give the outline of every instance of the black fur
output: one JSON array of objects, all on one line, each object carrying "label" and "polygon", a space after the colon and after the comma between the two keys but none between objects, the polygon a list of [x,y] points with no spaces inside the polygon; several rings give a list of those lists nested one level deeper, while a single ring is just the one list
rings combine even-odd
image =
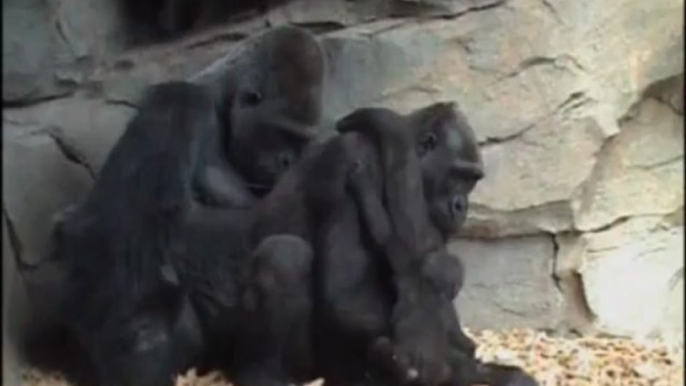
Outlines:
[{"label": "black fur", "polygon": [[[362,132],[374,139],[381,155],[386,213],[391,230],[384,253],[390,264],[395,288],[396,302],[391,315],[391,339],[384,337],[376,339],[370,357],[393,383],[468,385],[479,383],[498,385],[536,385],[535,381],[516,368],[481,363],[474,359],[475,345],[462,331],[451,303],[461,288],[464,273],[459,258],[449,255],[445,248],[446,238],[456,230],[466,218],[468,196],[475,184],[483,175],[482,161],[471,128],[455,105],[439,103],[413,113],[405,121],[399,116],[385,109],[360,109],[347,117],[337,126],[341,132]],[[351,253],[336,256],[349,262]],[[348,307],[361,302],[347,299]]]},{"label": "black fur", "polygon": [[169,245],[180,233],[185,216],[193,204],[193,190],[192,183],[202,168],[199,155],[217,125],[212,98],[203,88],[183,83],[171,83],[153,87],[142,102],[140,110],[111,152],[92,191],[85,202],[56,226],[53,240],[57,259],[67,264],[66,299],[63,309],[64,320],[85,347],[96,367],[100,383],[104,385],[142,384],[161,385],[169,375],[188,365],[202,350],[202,337],[198,322],[188,302],[186,290],[177,277]]},{"label": "black fur", "polygon": [[[301,325],[311,325],[316,362],[304,368],[314,368],[313,376],[323,376],[328,384],[354,384],[365,382],[370,370],[382,370],[378,383],[460,384],[468,379],[493,379],[491,372],[484,372],[474,357],[474,343],[461,332],[451,301],[461,286],[462,270],[458,261],[444,250],[445,239],[465,220],[467,196],[482,175],[481,161],[469,125],[452,104],[436,104],[405,117],[383,110],[361,110],[350,115],[339,124],[341,135],[316,148],[310,149],[259,205],[253,240],[255,244],[273,235],[286,234],[299,237],[313,248],[315,258],[312,282],[304,281],[303,286],[312,288],[313,319]],[[284,358],[283,344],[280,352],[254,359],[263,368],[279,368],[271,378],[251,379],[250,374],[239,376],[240,383],[281,384],[302,380],[278,374],[289,374],[276,358]],[[372,133],[382,137],[380,151],[368,136],[370,125]],[[238,351],[248,350],[257,342],[246,340]],[[252,315],[254,323],[270,317],[265,313]],[[430,133],[436,142],[427,147],[424,139]],[[413,134],[410,138],[397,135],[404,131]]]},{"label": "black fur", "polygon": [[[402,235],[390,233],[388,221],[380,220],[378,213],[385,212],[380,200],[388,201],[389,195],[382,192],[397,188],[392,184],[405,183],[397,176],[384,175],[381,169],[382,161],[373,142],[360,133],[345,133],[311,150],[284,177],[258,207],[258,217],[254,233],[255,243],[270,235],[289,234],[301,237],[313,247],[315,255],[314,295],[315,313],[316,351],[320,360],[316,367],[334,382],[352,382],[351,378],[363,376],[367,366],[358,359],[366,357],[374,339],[392,334],[390,322],[397,294],[391,285],[390,270],[372,256],[377,253],[389,254],[387,247],[398,243],[388,241],[404,236],[419,240],[418,235],[409,235],[416,227],[421,233],[429,229],[428,209],[421,198],[419,205],[406,196],[401,213],[420,212],[424,217],[409,217],[407,222],[391,222],[394,227],[401,227]],[[446,340],[447,327],[421,329],[416,323],[407,332],[429,331],[433,334],[439,334],[440,338],[422,338],[421,344],[408,341],[405,346],[408,358],[413,351],[415,365],[429,380],[440,376],[442,370],[423,368],[434,364],[443,365],[444,350],[433,349]],[[420,128],[419,118],[426,114],[435,115],[452,106],[426,109],[412,118],[396,117],[390,112],[379,119],[391,119],[392,123],[409,133],[409,127],[416,123]],[[429,252],[444,241],[435,230],[429,245],[410,245],[406,251],[391,251],[390,254],[411,257]],[[430,309],[428,304],[422,307],[409,306],[401,308],[416,315],[410,319],[423,319],[422,314]],[[442,115],[438,125],[425,126],[437,131],[454,129],[454,113],[449,125]],[[422,188],[422,177],[417,169],[409,184]],[[402,148],[414,155],[414,137],[409,137]],[[444,313],[449,320],[453,314],[450,298],[445,297],[450,312]],[[411,261],[401,262],[394,263],[409,265],[401,270],[410,270]],[[433,284],[427,282],[421,286],[430,292]],[[434,161],[424,163],[429,167],[441,166]],[[371,238],[360,227],[370,229]],[[440,210],[452,211],[451,206]],[[440,359],[430,358],[437,353]],[[391,205],[395,208],[400,204],[396,202]],[[469,191],[459,193],[466,196]]]},{"label": "black fur", "polygon": [[259,1],[243,0],[147,0],[142,2],[135,0],[122,0],[120,2],[125,19],[128,23],[128,36],[133,44],[145,43],[151,41],[164,40],[178,37],[193,30],[210,26],[221,22],[225,22],[234,17],[252,10],[263,12],[267,11],[268,7],[282,0],[263,0]]},{"label": "black fur", "polygon": [[[232,312],[239,279],[237,270],[249,250],[241,243],[252,215],[251,207],[259,195],[267,191],[297,157],[313,133],[311,127],[318,120],[323,64],[323,57],[313,36],[297,28],[283,27],[267,32],[237,68],[231,68],[215,87],[176,82],[151,87],[125,132],[113,149],[86,201],[82,205],[64,212],[54,229],[51,255],[66,266],[65,299],[61,313],[64,321],[85,347],[103,385],[139,384],[152,386],[169,384],[174,374],[199,361],[202,354],[216,346],[214,323],[218,320],[236,320]],[[256,166],[234,161],[240,159],[231,150],[257,160]],[[307,59],[282,62],[285,53]],[[298,85],[290,80],[293,74],[300,75]]]}]

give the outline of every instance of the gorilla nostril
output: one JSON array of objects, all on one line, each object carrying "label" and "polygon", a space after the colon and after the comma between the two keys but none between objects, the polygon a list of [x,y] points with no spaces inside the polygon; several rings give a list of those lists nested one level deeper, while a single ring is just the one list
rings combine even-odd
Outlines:
[{"label": "gorilla nostril", "polygon": [[461,195],[457,196],[453,197],[451,204],[451,208],[454,213],[461,213],[467,210],[467,201],[465,197]]},{"label": "gorilla nostril", "polygon": [[280,171],[284,171],[288,169],[292,164],[294,160],[294,156],[291,154],[287,152],[283,152],[277,156],[277,161],[279,168],[280,166]]}]

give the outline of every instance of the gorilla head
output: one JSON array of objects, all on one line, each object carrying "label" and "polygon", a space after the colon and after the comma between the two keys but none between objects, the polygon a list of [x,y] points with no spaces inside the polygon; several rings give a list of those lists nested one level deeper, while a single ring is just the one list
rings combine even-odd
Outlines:
[{"label": "gorilla head", "polygon": [[454,103],[447,102],[434,104],[414,112],[408,116],[414,133],[417,152],[420,158],[425,192],[432,220],[445,237],[456,231],[466,219],[468,208],[468,196],[483,176],[483,166],[481,157],[473,131],[466,118]]},{"label": "gorilla head", "polygon": [[276,180],[298,157],[301,150],[316,134],[316,124],[320,117],[322,84],[324,73],[324,56],[321,48],[313,35],[303,29],[285,26],[268,31],[243,58],[225,80],[227,84],[224,91],[222,119],[231,129],[231,137],[228,150],[230,161],[248,179],[251,186],[272,186]]}]

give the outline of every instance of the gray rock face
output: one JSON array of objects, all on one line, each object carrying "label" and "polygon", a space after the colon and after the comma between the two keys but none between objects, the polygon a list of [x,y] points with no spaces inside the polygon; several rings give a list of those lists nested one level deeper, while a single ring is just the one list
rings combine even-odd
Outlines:
[{"label": "gray rock face", "polygon": [[502,4],[505,0],[397,0],[392,3],[393,14],[397,15],[412,16],[420,14],[425,15],[448,17],[454,17],[472,11],[484,10]]},{"label": "gray rock face", "polygon": [[80,202],[91,186],[92,178],[83,167],[77,165],[66,158],[53,138],[39,128],[18,135],[19,128],[10,128],[5,126],[3,138],[3,185],[12,187],[3,194],[3,204],[4,214],[18,237],[19,247],[15,252],[22,263],[31,266],[36,264],[44,255],[48,237],[51,227],[51,216],[64,207]]},{"label": "gray rock face", "polygon": [[23,328],[29,320],[26,291],[17,266],[16,257],[12,250],[8,226],[3,215],[2,226],[3,248],[3,257],[2,276],[3,286],[2,293],[3,299],[2,322],[2,352],[3,358],[2,385],[20,386],[19,356],[18,349],[21,338],[24,332]]},{"label": "gray rock face", "polygon": [[43,1],[3,1],[3,58],[6,62],[3,66],[3,101],[20,101],[63,95],[74,89],[78,82],[78,75],[73,79],[61,79],[57,77],[60,67],[64,70],[77,59],[75,53],[71,52],[65,42],[60,39],[49,21],[50,17],[49,11]]},{"label": "gray rock face", "polygon": [[666,215],[683,207],[684,140],[683,115],[675,114],[670,106],[653,98],[648,98],[641,102],[636,108],[633,116],[627,119],[621,126],[621,132],[605,143],[603,153],[599,158],[589,179],[575,194],[572,203],[576,228],[585,231],[602,228],[619,220],[630,217],[650,215]]},{"label": "gray rock face", "polygon": [[565,237],[560,240],[560,274],[570,271],[578,272],[586,301],[593,317],[596,330],[608,333],[642,338],[672,333],[683,303],[674,302],[675,290],[683,273],[683,223],[677,226],[670,220],[656,216],[634,217],[609,229],[574,237]]},{"label": "gray rock face", "polygon": [[[411,29],[398,31],[379,38],[369,37],[369,31],[362,30],[346,30],[342,33],[335,33],[325,36],[322,41],[328,62],[326,85],[324,92],[324,103],[325,115],[333,119],[337,119],[355,109],[365,106],[384,104],[378,99],[388,92],[392,92],[391,88],[402,83],[425,64],[438,55],[439,42],[436,38],[425,32]],[[407,47],[417,48],[409,51]]]},{"label": "gray rock face", "polygon": [[104,162],[111,148],[122,133],[135,110],[131,107],[113,104],[98,99],[82,98],[66,98],[39,104],[35,106],[9,110],[5,111],[3,122],[9,134],[21,136],[28,133],[47,128],[52,137],[56,138],[76,156],[89,173],[96,174]]},{"label": "gray rock face", "polygon": [[25,0],[8,0],[3,2],[3,102],[24,103],[65,95],[73,91],[84,82],[89,71],[98,59],[119,51],[123,46],[122,32],[115,6],[116,2],[104,0]]},{"label": "gray rock face", "polygon": [[560,321],[561,313],[561,297],[554,283],[552,273],[554,254],[553,242],[550,237],[534,236],[490,241],[468,240],[457,240],[449,245],[449,251],[462,259],[465,269],[465,283],[462,291],[458,296],[456,302],[462,323],[467,326],[476,326],[484,328],[515,328],[520,327],[555,328]]}]

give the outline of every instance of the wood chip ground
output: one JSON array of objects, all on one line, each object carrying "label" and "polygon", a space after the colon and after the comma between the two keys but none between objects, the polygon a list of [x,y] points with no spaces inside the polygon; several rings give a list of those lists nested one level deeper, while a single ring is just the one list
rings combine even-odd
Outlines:
[{"label": "wood chip ground", "polygon": [[[652,341],[640,342],[626,339],[589,337],[585,338],[567,338],[551,337],[541,332],[523,329],[519,330],[467,332],[478,342],[477,355],[483,360],[505,364],[521,366],[538,380],[541,386],[684,386],[684,358],[683,349],[671,349],[663,343]],[[192,370],[186,374],[177,378],[176,386],[229,386],[230,382],[217,373],[199,376]],[[58,375],[41,373],[34,370],[24,373],[24,386],[70,386]],[[321,381],[316,381],[306,386],[320,386]]]}]

